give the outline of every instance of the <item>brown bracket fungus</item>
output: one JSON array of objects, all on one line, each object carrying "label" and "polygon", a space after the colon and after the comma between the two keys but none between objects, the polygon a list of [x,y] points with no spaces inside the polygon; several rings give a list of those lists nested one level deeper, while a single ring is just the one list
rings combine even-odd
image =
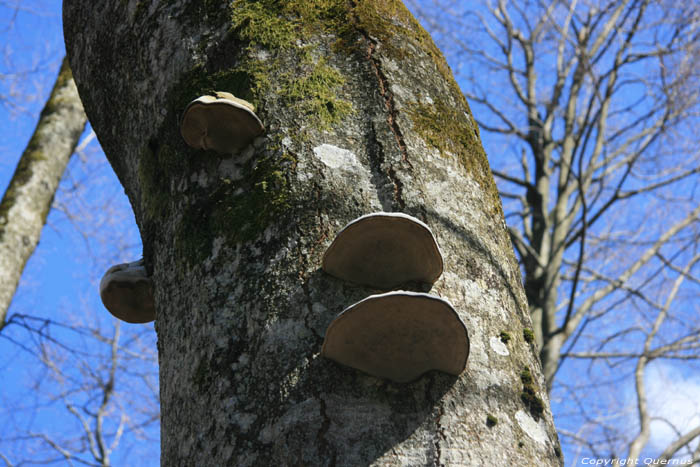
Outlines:
[{"label": "brown bracket fungus", "polygon": [[203,96],[191,102],[185,109],[180,128],[182,137],[188,145],[196,149],[213,150],[221,154],[233,154],[246,147],[259,135],[264,131],[264,126],[254,112],[253,105],[226,92],[215,92],[216,96]]},{"label": "brown bracket fungus", "polygon": [[371,296],[351,306],[338,315],[327,329],[321,354],[325,357],[375,376],[401,383],[410,382],[429,370],[439,370],[457,376],[465,369],[469,352],[469,341],[467,329],[450,303],[438,297],[422,293],[398,291]]},{"label": "brown bracket fungus", "polygon": [[443,272],[443,260],[436,240],[428,226],[414,217],[401,213],[387,213],[381,212],[363,216],[351,222],[340,231],[324,255],[322,266],[327,273],[344,280],[382,289],[389,289],[409,281],[423,282],[433,284]]},{"label": "brown bracket fungus", "polygon": [[116,265],[107,270],[100,283],[100,294],[103,304],[112,315],[123,321],[131,323],[147,323],[155,320],[155,309],[152,282],[147,274],[142,260],[135,262]]}]

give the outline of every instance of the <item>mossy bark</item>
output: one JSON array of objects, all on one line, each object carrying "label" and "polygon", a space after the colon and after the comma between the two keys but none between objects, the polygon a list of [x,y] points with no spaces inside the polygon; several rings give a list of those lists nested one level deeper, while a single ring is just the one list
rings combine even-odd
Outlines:
[{"label": "mossy bark", "polygon": [[[165,1],[115,3],[102,0],[90,5],[74,0],[64,2],[65,37],[79,87],[93,126],[132,203],[143,239],[145,262],[155,281],[161,383],[162,465],[560,465],[558,444],[538,362],[529,344],[519,337],[531,326],[517,265],[504,224],[500,203],[472,116],[440,52],[399,1],[318,0],[205,2]],[[325,329],[340,310],[376,291],[335,280],[320,270],[321,257],[339,229],[358,216],[379,210],[404,212],[420,218],[434,230],[445,258],[445,272],[430,292],[450,300],[468,327],[472,347],[467,370],[458,377],[432,372],[409,384],[392,384],[319,357]],[[177,132],[180,113],[191,99],[215,91],[227,91],[253,102],[268,132],[240,154],[223,156],[187,148]],[[514,337],[505,345],[500,338],[504,329]],[[525,386],[520,376],[525,368],[532,377]],[[488,427],[489,415],[500,422]]]},{"label": "mossy bark", "polygon": [[42,111],[34,132],[22,155],[8,187],[0,203],[0,330],[4,326],[7,312],[26,263],[37,245],[61,177],[84,129],[87,120],[67,60],[64,60],[51,94]]}]

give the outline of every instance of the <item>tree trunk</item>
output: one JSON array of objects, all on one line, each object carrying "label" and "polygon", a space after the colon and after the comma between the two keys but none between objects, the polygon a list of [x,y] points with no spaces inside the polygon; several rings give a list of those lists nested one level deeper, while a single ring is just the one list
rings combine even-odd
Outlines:
[{"label": "tree trunk", "polygon": [[42,112],[33,135],[24,151],[0,204],[0,331],[3,327],[8,309],[25,265],[37,245],[55,193],[63,173],[84,129],[87,120],[68,63],[68,59],[64,59],[52,92]]},{"label": "tree trunk", "polygon": [[[97,135],[131,201],[143,237],[145,265],[154,278],[160,363],[163,465],[560,465],[560,453],[535,348],[522,335],[531,326],[519,272],[505,227],[498,195],[470,111],[439,50],[400,2],[383,0],[167,2],[64,1],[65,36],[78,87]],[[337,232],[348,222],[364,214],[382,210],[408,213],[424,221],[434,231],[444,256],[445,272],[429,292],[450,300],[467,327],[471,341],[468,369],[458,377],[431,371],[410,384],[390,383],[320,357],[325,330],[342,309],[377,291],[338,280],[321,271],[321,257]],[[268,131],[237,157],[187,148],[178,131],[180,116],[189,101],[213,91],[226,91],[253,102]]]}]

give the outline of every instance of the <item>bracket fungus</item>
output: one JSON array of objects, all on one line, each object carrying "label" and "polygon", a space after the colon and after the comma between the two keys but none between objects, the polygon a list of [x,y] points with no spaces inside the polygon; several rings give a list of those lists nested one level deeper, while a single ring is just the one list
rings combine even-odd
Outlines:
[{"label": "bracket fungus", "polygon": [[448,301],[429,294],[399,291],[369,296],[349,307],[337,316],[327,329],[321,354],[325,357],[375,376],[401,383],[410,382],[429,370],[439,370],[456,376],[465,369],[469,352],[469,340],[466,327]]},{"label": "bracket fungus", "polygon": [[185,109],[180,127],[181,135],[187,144],[195,149],[213,150],[221,154],[233,154],[244,148],[264,131],[264,126],[254,112],[254,106],[248,102],[225,92],[215,92],[216,96],[203,96],[191,102]]},{"label": "bracket fungus", "polygon": [[123,321],[131,323],[147,323],[155,320],[155,309],[152,282],[144,267],[143,260],[135,262],[116,265],[107,270],[100,283],[100,296],[104,305],[112,315]]},{"label": "bracket fungus", "polygon": [[443,259],[434,236],[428,226],[414,217],[401,213],[390,213],[380,212],[363,216],[349,223],[337,235],[324,255],[322,265],[323,270],[340,279],[381,289],[388,289],[410,281],[424,282],[430,284],[434,283],[443,272]]}]

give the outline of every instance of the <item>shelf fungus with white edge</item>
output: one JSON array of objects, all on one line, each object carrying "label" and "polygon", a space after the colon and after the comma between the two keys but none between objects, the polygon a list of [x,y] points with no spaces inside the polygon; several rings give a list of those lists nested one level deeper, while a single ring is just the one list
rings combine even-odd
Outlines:
[{"label": "shelf fungus with white edge", "polygon": [[123,321],[131,323],[147,323],[155,320],[155,309],[152,282],[144,267],[143,259],[135,262],[116,265],[107,270],[100,283],[100,297],[106,309],[114,316]]},{"label": "shelf fungus with white edge", "polygon": [[187,144],[195,149],[213,150],[221,154],[233,154],[248,146],[254,139],[264,131],[264,126],[254,112],[254,106],[248,102],[238,98],[227,92],[215,92],[216,96],[203,96],[191,102],[185,109],[180,127],[181,135]]},{"label": "shelf fungus with white edge", "polygon": [[418,219],[403,213],[390,213],[380,212],[363,216],[349,223],[337,235],[324,255],[322,263],[323,270],[332,275],[344,280],[385,290],[412,281],[433,284],[443,272],[443,260],[436,240],[429,227]]},{"label": "shelf fungus with white edge", "polygon": [[437,370],[458,376],[465,369],[469,352],[469,339],[466,327],[450,303],[436,296],[422,293],[397,291],[377,295],[373,295],[349,307],[337,316],[327,329],[321,352],[322,356],[372,375],[401,383],[413,381],[429,370]]}]

